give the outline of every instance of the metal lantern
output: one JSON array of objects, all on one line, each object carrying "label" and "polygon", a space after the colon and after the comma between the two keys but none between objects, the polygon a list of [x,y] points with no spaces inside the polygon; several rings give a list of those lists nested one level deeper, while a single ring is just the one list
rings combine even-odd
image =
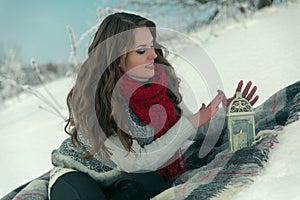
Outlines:
[{"label": "metal lantern", "polygon": [[240,92],[236,92],[236,97],[230,104],[227,111],[227,118],[229,137],[229,142],[230,150],[233,151],[250,146],[254,140],[255,136],[255,124],[253,108],[247,99],[243,98]]}]

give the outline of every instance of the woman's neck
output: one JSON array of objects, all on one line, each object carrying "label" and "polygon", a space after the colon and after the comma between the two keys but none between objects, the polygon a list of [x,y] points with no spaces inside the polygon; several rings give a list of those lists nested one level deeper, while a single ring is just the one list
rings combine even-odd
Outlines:
[{"label": "woman's neck", "polygon": [[151,79],[149,78],[143,78],[130,75],[127,75],[134,80],[138,81],[142,83],[146,83]]}]

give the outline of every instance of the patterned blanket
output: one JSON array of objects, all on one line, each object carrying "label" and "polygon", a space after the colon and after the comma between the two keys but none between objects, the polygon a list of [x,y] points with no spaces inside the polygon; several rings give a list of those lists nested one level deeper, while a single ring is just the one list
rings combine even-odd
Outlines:
[{"label": "patterned blanket", "polygon": [[[277,92],[273,95],[260,106],[255,109],[256,130],[257,134],[255,144],[249,147],[233,152],[229,152],[227,148],[223,148],[226,143],[222,145],[221,149],[214,158],[210,163],[200,168],[187,171],[176,180],[174,186],[165,191],[153,198],[154,200],[173,199],[179,200],[183,199],[190,200],[209,199],[213,200],[222,199],[231,199],[235,194],[243,189],[253,182],[253,177],[258,176],[268,160],[271,150],[278,141],[276,136],[283,127],[299,119],[300,103],[300,81],[299,81]],[[48,199],[47,192],[49,176],[49,171],[41,176],[23,185],[12,191],[0,200],[24,199],[44,200]]]},{"label": "patterned blanket", "polygon": [[238,192],[253,182],[251,177],[259,175],[260,172],[268,158],[270,151],[274,146],[274,144],[278,142],[276,137],[280,129],[277,130],[262,132],[262,138],[257,141],[257,144],[247,148],[241,149],[233,153],[229,152],[227,149],[217,154],[213,161],[212,161],[207,165],[198,169],[188,171],[175,181],[179,184],[165,191],[153,198],[154,200],[173,199],[179,200],[186,199],[186,200],[217,199],[223,200],[230,199]]}]

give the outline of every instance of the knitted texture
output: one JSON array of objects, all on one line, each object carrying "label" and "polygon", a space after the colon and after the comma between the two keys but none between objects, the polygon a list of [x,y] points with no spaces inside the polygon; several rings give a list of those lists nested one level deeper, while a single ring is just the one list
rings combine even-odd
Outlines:
[{"label": "knitted texture", "polygon": [[[167,93],[167,77],[164,68],[160,65],[155,65],[155,75],[148,82],[144,84],[138,81],[131,78],[126,74],[123,75],[119,88],[120,93],[125,99],[128,103],[129,107],[138,118],[143,122],[148,125],[152,126],[154,129],[154,140],[160,137],[168,131],[178,120],[173,102],[169,97]],[[170,161],[167,166],[157,171],[167,179],[167,180],[183,172],[184,168],[181,161],[183,158],[179,150],[175,155]]]}]

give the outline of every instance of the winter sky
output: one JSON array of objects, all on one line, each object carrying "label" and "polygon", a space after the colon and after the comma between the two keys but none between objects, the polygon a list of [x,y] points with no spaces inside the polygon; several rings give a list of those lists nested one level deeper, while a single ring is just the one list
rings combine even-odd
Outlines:
[{"label": "winter sky", "polygon": [[[17,58],[24,64],[29,64],[31,59],[34,58],[39,63],[64,61],[68,60],[71,49],[69,35],[67,30],[67,26],[71,26],[77,38],[92,26],[98,23],[97,12],[97,8],[104,8],[111,7],[124,1],[118,0],[74,0],[70,1],[62,0],[28,0],[24,1],[16,0],[0,0],[0,53],[11,49],[16,50]],[[78,51],[80,59],[84,59],[86,54],[87,45],[81,45]],[[92,36],[92,34],[86,38],[86,44],[88,43]]]},{"label": "winter sky", "polygon": [[70,52],[70,42],[68,32],[66,27],[71,26],[78,37],[90,27],[98,22],[97,15],[97,8],[101,6],[107,6],[116,1],[91,0],[87,1],[81,0],[64,1],[60,0],[28,0],[24,1],[14,0],[0,0],[0,51],[4,49],[14,48],[17,49],[17,54],[23,63],[29,63],[33,57],[39,62],[57,61],[62,60],[67,60]]}]

